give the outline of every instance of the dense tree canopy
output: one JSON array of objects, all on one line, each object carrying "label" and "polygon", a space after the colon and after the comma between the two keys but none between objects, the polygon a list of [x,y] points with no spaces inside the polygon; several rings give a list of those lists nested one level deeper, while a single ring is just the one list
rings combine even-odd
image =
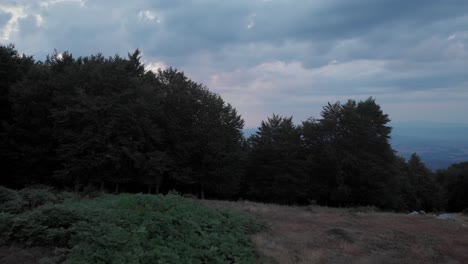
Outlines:
[{"label": "dense tree canopy", "polygon": [[304,129],[304,140],[311,165],[311,172],[314,184],[311,195],[321,203],[336,205],[368,205],[372,204],[387,207],[394,207],[398,205],[388,203],[399,202],[397,197],[392,197],[395,193],[395,184],[393,180],[395,173],[392,166],[395,156],[393,151],[388,141],[390,137],[391,128],[386,125],[391,120],[381,111],[380,106],[376,104],[374,99],[370,98],[364,101],[358,102],[350,100],[344,104],[338,103],[326,105],[321,113],[322,119],[310,119],[303,123]]},{"label": "dense tree canopy", "polygon": [[319,118],[312,117],[296,126],[291,117],[272,116],[262,123],[257,132],[246,140],[242,133],[244,123],[236,109],[206,87],[191,80],[182,72],[172,68],[153,72],[145,69],[138,50],[125,57],[116,56],[106,58],[100,54],[76,58],[68,52],[51,54],[42,62],[18,53],[12,45],[0,46],[0,139],[2,170],[0,185],[16,187],[40,183],[73,190],[130,191],[156,193],[172,190],[214,198],[246,198],[259,201],[292,204],[302,204],[314,201],[320,204],[339,206],[374,205],[391,210],[451,210],[458,211],[468,208],[467,190],[468,168],[467,163],[456,164],[436,174],[427,169],[416,153],[407,161],[396,155],[389,142],[391,133],[390,120],[373,98],[362,101],[349,100],[345,103],[328,103],[323,109]]},{"label": "dense tree canopy", "polygon": [[306,200],[307,176],[305,171],[301,139],[301,128],[293,124],[292,117],[287,118],[273,115],[273,117],[263,121],[256,134],[252,135],[248,141],[250,149],[248,161],[249,161],[246,176],[247,196],[252,199],[282,203],[294,203]]},{"label": "dense tree canopy", "polygon": [[457,211],[466,210],[468,207],[468,162],[461,162],[463,163],[452,164],[448,169],[439,171],[438,174],[438,182],[443,186],[445,201],[445,208],[450,211]]},{"label": "dense tree canopy", "polygon": [[204,196],[205,191],[220,196],[231,196],[238,192],[241,174],[239,163],[242,153],[242,131],[244,122],[231,105],[225,103],[219,95],[212,93],[204,87],[190,80],[178,71],[170,68],[164,71],[158,71],[157,82],[161,88],[163,95],[163,118],[162,122],[164,129],[163,136],[167,147],[166,151],[171,157],[174,165],[171,171],[174,178],[178,181],[192,186],[191,191],[198,192],[200,196]]},{"label": "dense tree canopy", "polygon": [[[140,54],[138,50],[124,58],[117,56],[106,58],[100,54],[76,58],[70,53],[55,53],[49,56],[45,62],[35,62],[29,57],[19,56],[12,46],[1,48],[7,58],[4,71],[13,71],[18,77],[11,81],[2,79],[2,85],[8,85],[5,95],[11,107],[5,111],[11,118],[3,117],[2,142],[9,147],[3,153],[9,158],[13,167],[5,184],[18,185],[41,183],[53,184],[64,187],[72,187],[78,190],[87,186],[118,191],[121,186],[138,190],[142,184],[150,192],[177,188],[184,191],[229,197],[237,193],[240,184],[241,168],[237,162],[242,154],[242,135],[243,121],[232,106],[224,102],[220,96],[211,92],[201,85],[189,80],[183,73],[171,68],[156,72],[146,71],[140,60]],[[20,65],[24,59],[30,65],[27,71]]]}]

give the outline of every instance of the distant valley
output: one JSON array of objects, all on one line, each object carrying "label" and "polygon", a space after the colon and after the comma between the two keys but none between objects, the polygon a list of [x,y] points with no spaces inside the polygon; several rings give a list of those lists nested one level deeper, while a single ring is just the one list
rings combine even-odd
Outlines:
[{"label": "distant valley", "polygon": [[417,153],[428,167],[433,170],[442,169],[447,167],[451,164],[459,162],[468,161],[468,124],[441,123],[419,122],[394,122],[396,123],[390,124],[393,128],[391,143],[394,149],[403,157],[408,158],[413,152]]}]

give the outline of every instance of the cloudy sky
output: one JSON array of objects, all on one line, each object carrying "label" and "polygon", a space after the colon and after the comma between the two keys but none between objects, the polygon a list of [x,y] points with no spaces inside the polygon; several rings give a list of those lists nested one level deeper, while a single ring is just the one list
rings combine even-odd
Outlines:
[{"label": "cloudy sky", "polygon": [[138,48],[143,52],[143,60],[148,68],[171,66],[183,71],[193,80],[205,85],[236,107],[246,121],[246,127],[255,127],[273,113],[291,116],[298,122],[312,116],[318,117],[322,106],[328,102],[344,101],[350,98],[360,100],[373,96],[393,121],[421,121],[468,123],[468,1],[464,0],[296,0],[196,0],[192,1],[170,0],[43,0],[0,0],[0,44],[14,43],[19,51],[42,61],[49,52],[68,50],[76,56],[94,54],[98,52],[111,56],[117,53],[123,55]]}]

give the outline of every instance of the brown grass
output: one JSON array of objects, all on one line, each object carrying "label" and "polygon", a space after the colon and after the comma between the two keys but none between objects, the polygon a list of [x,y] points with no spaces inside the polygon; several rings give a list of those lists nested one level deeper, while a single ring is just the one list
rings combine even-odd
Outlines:
[{"label": "brown grass", "polygon": [[403,214],[380,212],[376,212],[369,208],[362,208],[344,209],[315,206],[303,207],[294,207],[246,202],[202,201],[205,205],[216,208],[227,208],[246,212],[259,219],[267,222],[269,229],[253,236],[252,239],[259,254],[265,262],[285,264],[290,263],[468,263],[468,216],[458,215],[458,221],[437,219],[434,215],[420,215],[412,216]]}]

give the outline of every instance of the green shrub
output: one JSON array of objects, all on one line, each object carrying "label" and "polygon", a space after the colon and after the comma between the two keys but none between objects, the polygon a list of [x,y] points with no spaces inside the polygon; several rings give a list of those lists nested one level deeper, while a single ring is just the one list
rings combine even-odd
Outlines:
[{"label": "green shrub", "polygon": [[68,263],[153,263],[157,262],[164,263],[254,263],[254,255],[247,233],[256,227],[251,220],[231,213],[214,211],[188,201],[176,195],[169,195],[163,198],[149,195],[120,195],[118,196],[106,196],[90,201],[87,205],[86,213],[95,224],[80,222],[76,227],[77,232],[72,242],[74,246],[68,259]]},{"label": "green shrub", "polygon": [[67,200],[77,200],[81,198],[77,194],[69,192],[56,192],[51,188],[39,185],[30,187],[17,191],[0,186],[0,212],[6,212],[16,214],[18,214],[28,209],[32,209],[45,204],[61,203]]},{"label": "green shrub", "polygon": [[120,195],[104,195],[98,198],[81,200],[67,199],[62,204],[47,204],[15,216],[5,213],[0,215],[0,236],[11,242],[16,241],[29,245],[46,245],[71,249],[65,263],[255,263],[255,256],[248,234],[260,230],[262,225],[244,216],[225,211],[216,211],[182,198],[176,195],[158,196],[137,194],[133,195],[124,194]]},{"label": "green shrub", "polygon": [[57,203],[61,203],[67,200],[79,200],[81,197],[75,193],[71,192],[59,192],[55,194],[56,200]]},{"label": "green shrub", "polygon": [[34,208],[47,203],[53,203],[57,202],[57,198],[52,191],[53,190],[49,188],[37,187],[31,187],[20,190],[19,193],[23,198],[29,208]]},{"label": "green shrub", "polygon": [[47,245],[55,246],[59,247],[68,246],[68,242],[74,232],[73,226],[81,219],[75,211],[63,205],[51,205],[53,204],[43,206],[16,216],[11,223],[11,232],[9,235],[9,239],[13,241],[17,241],[27,245],[38,245],[42,246]]},{"label": "green shrub", "polygon": [[0,186],[0,212],[16,213],[20,213],[24,208],[27,204],[27,203],[17,191]]},{"label": "green shrub", "polygon": [[0,246],[5,245],[10,239],[10,235],[12,231],[12,224],[14,220],[14,215],[9,213],[4,212],[0,212]]}]

